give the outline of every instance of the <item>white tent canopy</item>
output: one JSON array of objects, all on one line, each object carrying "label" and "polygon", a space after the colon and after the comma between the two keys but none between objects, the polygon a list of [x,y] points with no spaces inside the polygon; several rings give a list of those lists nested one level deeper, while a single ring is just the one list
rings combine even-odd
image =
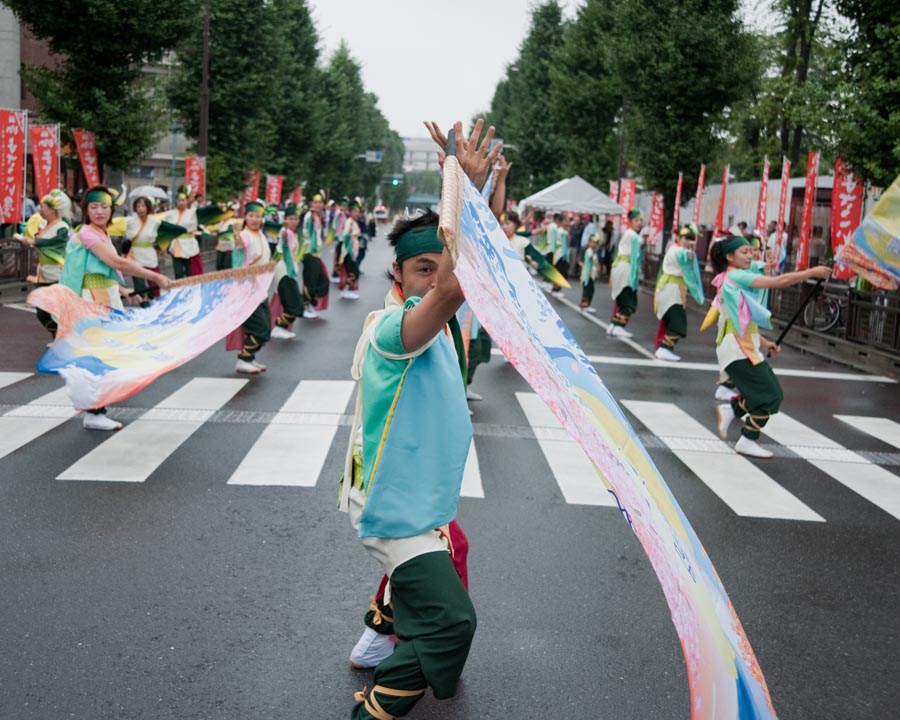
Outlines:
[{"label": "white tent canopy", "polygon": [[560,181],[520,201],[519,206],[521,210],[527,207],[551,211],[586,213],[600,215],[620,215],[624,213],[624,208],[615,202],[611,198],[579,176],[575,176]]}]

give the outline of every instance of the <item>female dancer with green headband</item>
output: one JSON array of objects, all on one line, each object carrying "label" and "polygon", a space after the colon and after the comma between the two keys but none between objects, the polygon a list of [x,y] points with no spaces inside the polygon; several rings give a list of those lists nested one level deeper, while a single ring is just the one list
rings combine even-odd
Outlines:
[{"label": "female dancer with green headband", "polygon": [[[86,192],[82,201],[83,224],[78,231],[70,235],[66,248],[65,260],[59,282],[88,300],[104,304],[118,310],[123,310],[122,295],[127,295],[128,291],[120,285],[123,273],[154,282],[161,288],[169,288],[169,279],[165,276],[143,267],[132,260],[119,256],[107,232],[113,213],[114,195],[106,186],[94,186]],[[84,428],[98,430],[119,430],[122,425],[106,416],[105,408],[87,410],[83,422]]]},{"label": "female dancer with green headband", "polygon": [[770,277],[750,270],[754,252],[747,238],[732,235],[714,244],[710,250],[710,258],[714,268],[719,273],[712,282],[718,291],[703,327],[708,327],[716,318],[718,322],[717,351],[719,370],[731,379],[739,392],[730,402],[717,405],[718,429],[720,437],[725,441],[729,426],[735,418],[743,419],[743,428],[734,449],[739,453],[758,458],[771,458],[774,454],[757,444],[761,430],[772,414],[778,412],[783,398],[782,389],[763,353],[777,353],[781,348],[759,334],[759,326],[770,327],[768,310],[758,302],[755,289],[783,288],[811,279],[827,279],[833,271],[826,266]]},{"label": "female dancer with green headband", "polygon": [[628,214],[629,227],[620,238],[611,272],[611,294],[615,304],[615,309],[606,333],[614,337],[629,338],[633,335],[624,329],[638,305],[638,298],[637,294],[642,256],[642,240],[639,234],[643,226],[643,217],[640,210],[634,208]]},{"label": "female dancer with green headband", "polygon": [[191,199],[189,187],[179,187],[176,197],[176,207],[166,212],[164,216],[165,221],[185,228],[186,232],[173,240],[170,249],[173,259],[173,268],[175,279],[203,274],[203,266],[198,239],[199,231],[196,209],[190,206]]}]

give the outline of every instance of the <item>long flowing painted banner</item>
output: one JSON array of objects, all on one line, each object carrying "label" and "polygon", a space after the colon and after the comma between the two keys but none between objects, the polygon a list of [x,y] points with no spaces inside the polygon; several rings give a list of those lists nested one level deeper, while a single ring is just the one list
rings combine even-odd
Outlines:
[{"label": "long flowing painted banner", "polygon": [[456,241],[457,259],[456,272],[470,307],[508,358],[598,468],[625,519],[641,543],[662,585],[686,657],[691,699],[690,717],[717,720],[776,717],[763,675],[729,598],[704,548],[634,430],[573,337],[528,273],[477,189],[460,174],[465,186],[462,215]]},{"label": "long flowing painted banner", "polygon": [[37,289],[29,295],[28,302],[52,314],[59,324],[56,340],[39,361],[38,371],[62,375],[74,406],[79,409],[99,408],[127,398],[149,385],[153,380],[194,358],[242,324],[266,296],[274,274],[274,265],[257,269],[211,273],[209,282],[196,282],[202,275],[190,279],[195,282],[165,292],[147,308],[130,308],[120,312],[102,304],[84,300],[67,287],[59,284]]}]

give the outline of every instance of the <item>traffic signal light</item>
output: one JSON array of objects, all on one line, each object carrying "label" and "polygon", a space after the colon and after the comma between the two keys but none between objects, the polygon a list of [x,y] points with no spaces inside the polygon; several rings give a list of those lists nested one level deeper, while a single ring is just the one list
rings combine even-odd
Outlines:
[{"label": "traffic signal light", "polygon": [[393,186],[397,186],[400,184],[400,180],[397,178],[393,178],[391,182],[391,183]]}]

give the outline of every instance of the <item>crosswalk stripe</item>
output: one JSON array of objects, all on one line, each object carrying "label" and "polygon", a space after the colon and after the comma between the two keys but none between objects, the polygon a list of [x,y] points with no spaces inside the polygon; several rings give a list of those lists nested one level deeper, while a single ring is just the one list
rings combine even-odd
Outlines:
[{"label": "crosswalk stripe", "polygon": [[112,436],[59,475],[57,479],[120,482],[143,482],[215,412],[225,405],[246,383],[246,379],[194,378],[132,423]]},{"label": "crosswalk stripe", "polygon": [[34,400],[26,405],[15,408],[0,417],[0,458],[4,457],[72,418],[76,413],[63,387]]},{"label": "crosswalk stripe", "polygon": [[266,428],[227,482],[233,485],[266,485],[312,487],[316,485],[343,414],[356,386],[354,381],[318,381],[306,380],[300,382],[271,422]]},{"label": "crosswalk stripe", "polygon": [[730,447],[697,421],[674,404],[626,400],[622,403],[653,433],[659,437],[685,465],[739,516],[812,521],[824,521],[824,519],[745,458],[735,453]]},{"label": "crosswalk stripe", "polygon": [[0,372],[0,389],[8,386],[32,376],[32,373],[18,372]]},{"label": "crosswalk stripe", "polygon": [[461,493],[461,497],[481,498],[485,498],[483,487],[479,463],[475,443],[473,437],[468,454],[462,482]]},{"label": "crosswalk stripe", "polygon": [[517,392],[516,397],[537,439],[544,456],[567,503],[574,504],[600,506],[616,506],[615,500],[608,491],[594,466],[582,449],[566,432],[540,397],[533,393]]},{"label": "crosswalk stripe", "polygon": [[900,449],[900,424],[887,418],[879,417],[844,415],[834,415],[835,418],[887,444]]},{"label": "crosswalk stripe", "polygon": [[870,462],[861,456],[783,413],[778,413],[770,418],[763,431],[768,436],[791,450],[817,468],[893,516],[900,520],[900,477]]}]

